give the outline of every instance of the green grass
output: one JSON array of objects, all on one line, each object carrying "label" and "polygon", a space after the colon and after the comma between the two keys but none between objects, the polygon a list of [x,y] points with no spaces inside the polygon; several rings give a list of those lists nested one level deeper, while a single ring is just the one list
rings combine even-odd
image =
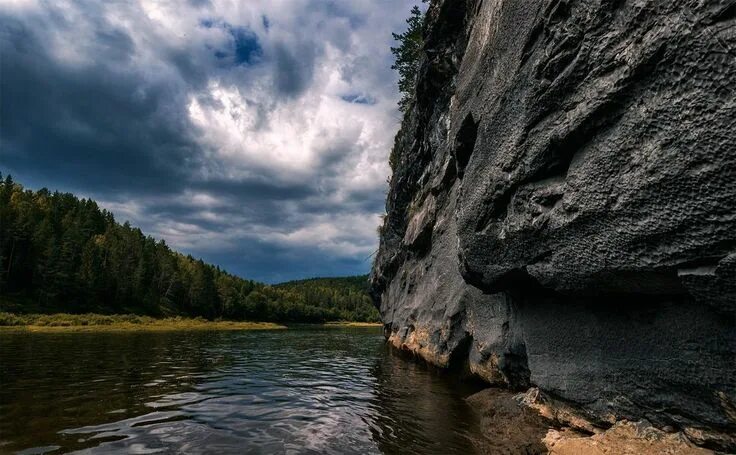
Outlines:
[{"label": "green grass", "polygon": [[99,331],[103,330],[114,331],[149,330],[241,330],[278,329],[286,328],[281,325],[272,323],[229,321],[211,321],[201,318],[184,318],[180,317],[166,318],[154,318],[146,316],[132,315],[103,315],[91,313],[83,314],[68,314],[64,313],[50,314],[19,314],[0,312],[0,329],[19,329],[33,331]]},{"label": "green grass", "polygon": [[382,323],[374,322],[364,322],[342,321],[335,322],[327,322],[323,324],[326,327],[382,327],[383,325]]}]

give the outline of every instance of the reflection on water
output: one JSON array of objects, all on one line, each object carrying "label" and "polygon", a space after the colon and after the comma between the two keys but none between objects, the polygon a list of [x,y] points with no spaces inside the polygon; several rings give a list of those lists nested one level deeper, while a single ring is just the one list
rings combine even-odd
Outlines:
[{"label": "reflection on water", "polygon": [[379,329],[304,329],[264,332],[82,333],[61,334],[0,333],[0,452],[61,453],[79,450],[92,453],[474,453],[479,424],[464,400],[473,390],[397,356],[386,347]]}]

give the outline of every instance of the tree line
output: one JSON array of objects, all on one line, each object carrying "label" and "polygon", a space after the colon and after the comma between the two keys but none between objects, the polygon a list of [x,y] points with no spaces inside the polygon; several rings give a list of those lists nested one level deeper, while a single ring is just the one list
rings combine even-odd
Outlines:
[{"label": "tree line", "polygon": [[366,276],[345,278],[307,280],[272,286],[235,276],[191,256],[175,252],[162,240],[157,240],[127,223],[119,224],[111,212],[101,208],[92,199],[80,199],[69,193],[52,192],[46,189],[35,191],[25,189],[8,175],[3,179],[0,175],[0,301],[8,309],[21,312],[96,312],[110,314],[130,313],[157,316],[184,316],[241,320],[290,322],[319,322],[343,320],[373,322],[380,319],[367,293]]}]

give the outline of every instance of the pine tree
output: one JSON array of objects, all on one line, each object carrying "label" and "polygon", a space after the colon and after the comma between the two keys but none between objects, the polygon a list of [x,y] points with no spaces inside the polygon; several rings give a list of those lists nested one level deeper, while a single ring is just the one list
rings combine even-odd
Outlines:
[{"label": "pine tree", "polygon": [[391,68],[397,70],[399,74],[399,90],[401,94],[401,98],[399,102],[399,108],[403,113],[407,110],[413,99],[416,83],[420,58],[423,44],[423,39],[422,35],[424,16],[419,7],[415,5],[412,9],[409,17],[406,21],[408,28],[404,33],[392,33],[394,40],[398,42],[398,47],[391,47],[391,51],[395,57],[395,62]]}]

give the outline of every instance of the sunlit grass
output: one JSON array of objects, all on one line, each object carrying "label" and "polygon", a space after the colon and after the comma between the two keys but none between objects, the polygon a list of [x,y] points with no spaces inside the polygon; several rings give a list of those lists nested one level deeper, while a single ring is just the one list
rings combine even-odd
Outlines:
[{"label": "sunlit grass", "polygon": [[285,326],[273,323],[259,322],[227,321],[209,321],[203,318],[184,318],[180,317],[166,318],[154,318],[146,316],[130,315],[103,315],[91,313],[83,314],[17,314],[0,312],[0,330],[25,330],[35,332],[50,332],[69,331],[73,332],[96,331],[160,331],[183,330],[252,330],[285,329]]},{"label": "sunlit grass", "polygon": [[383,325],[382,323],[364,322],[339,321],[338,321],[336,322],[328,322],[323,324],[324,326],[329,327],[382,327]]}]

